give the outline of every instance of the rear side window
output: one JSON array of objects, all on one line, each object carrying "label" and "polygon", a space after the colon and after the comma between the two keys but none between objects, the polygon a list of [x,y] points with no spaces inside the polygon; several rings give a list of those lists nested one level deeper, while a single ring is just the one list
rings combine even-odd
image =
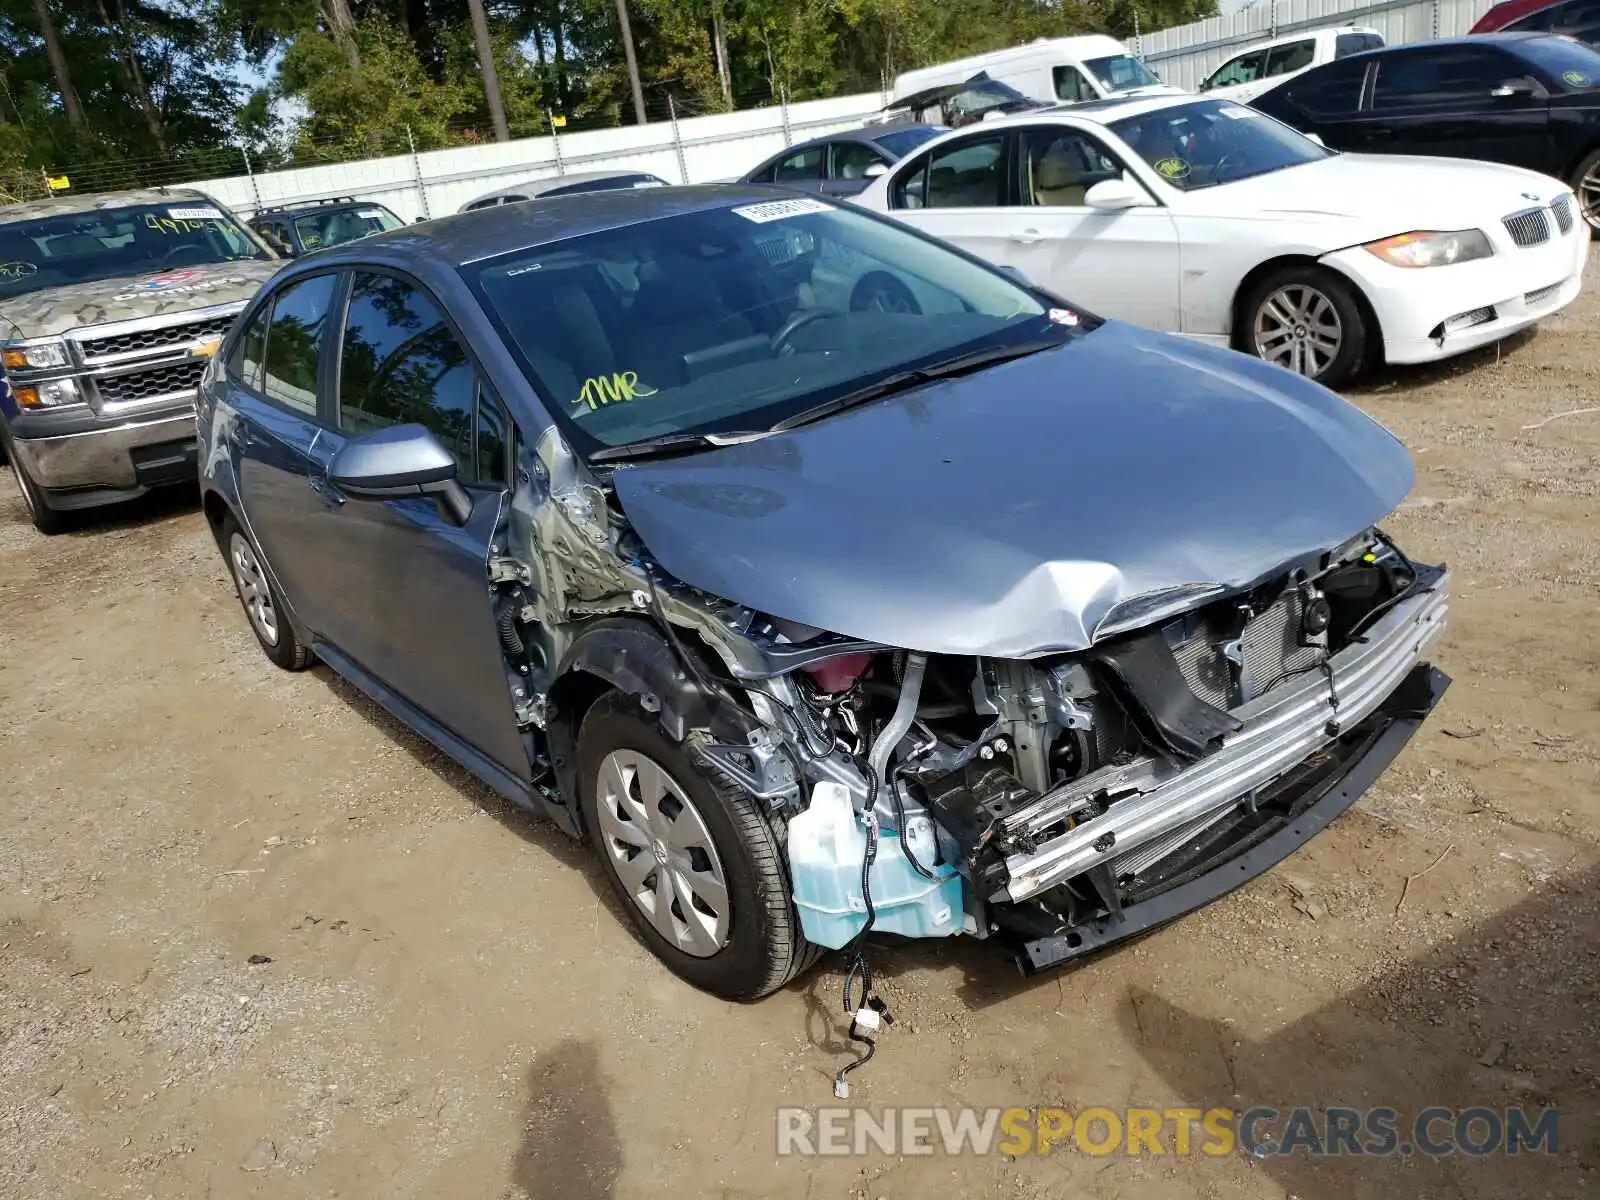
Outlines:
[{"label": "rear side window", "polygon": [[454,456],[465,478],[474,477],[473,429],[477,390],[475,374],[465,351],[433,302],[412,283],[393,276],[358,273],[352,289],[340,359],[339,429],[356,436],[395,425],[414,422],[429,428]]},{"label": "rear side window", "polygon": [[1315,57],[1315,40],[1308,39],[1299,42],[1273,48],[1268,53],[1263,77],[1271,77],[1301,70],[1311,65]]},{"label": "rear side window", "polygon": [[269,303],[262,306],[244,332],[234,352],[230,365],[231,372],[239,382],[254,390],[260,390],[267,329],[272,307]]},{"label": "rear side window", "polygon": [[1380,56],[1373,94],[1373,108],[1377,111],[1401,111],[1474,101],[1488,102],[1489,92],[1505,79],[1522,73],[1516,64],[1493,48],[1455,47],[1421,52]]},{"label": "rear side window", "polygon": [[1294,106],[1310,117],[1320,120],[1338,120],[1354,116],[1359,106],[1360,95],[1368,64],[1363,60],[1332,65],[1309,73],[1303,78],[1284,85]]},{"label": "rear side window", "polygon": [[1339,59],[1368,50],[1380,48],[1385,45],[1383,37],[1376,33],[1349,33],[1336,36],[1334,59]]},{"label": "rear side window", "polygon": [[840,142],[830,144],[829,178],[836,180],[857,180],[864,179],[869,168],[884,163],[883,158],[870,146],[857,142]]},{"label": "rear side window", "polygon": [[952,144],[930,154],[919,167],[896,182],[896,206],[905,208],[996,207],[1003,203],[1003,168],[1005,135],[999,133]]},{"label": "rear side window", "polygon": [[313,277],[291,285],[276,296],[273,306],[264,359],[265,368],[262,390],[268,398],[315,416],[317,410],[317,380],[319,356],[338,277],[330,274]]}]

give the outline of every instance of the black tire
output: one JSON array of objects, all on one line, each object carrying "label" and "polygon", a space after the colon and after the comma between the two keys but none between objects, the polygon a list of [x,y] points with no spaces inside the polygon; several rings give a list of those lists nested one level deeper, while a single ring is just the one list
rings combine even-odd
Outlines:
[{"label": "black tire", "polygon": [[[805,940],[791,899],[783,823],[771,821],[752,798],[737,786],[700,769],[686,745],[673,742],[633,698],[612,690],[596,701],[586,715],[577,738],[576,763],[580,807],[586,831],[610,887],[646,945],[673,972],[696,987],[730,1000],[753,1000],[774,991],[813,965],[824,952]],[[621,879],[604,835],[598,812],[600,768],[607,756],[619,750],[645,756],[671,776],[699,813],[721,862],[728,900],[728,933],[719,950],[703,958],[686,952],[658,933]]]},{"label": "black tire", "polygon": [[[1311,293],[1323,298],[1337,316],[1340,332],[1339,348],[1314,373],[1308,369],[1297,371],[1330,388],[1337,388],[1352,379],[1364,366],[1368,349],[1378,331],[1369,329],[1365,311],[1352,284],[1336,272],[1312,265],[1292,264],[1268,272],[1256,280],[1240,298],[1235,334],[1235,348],[1272,362],[1258,340],[1258,320],[1268,319],[1262,308],[1277,294],[1285,290],[1303,295]],[[1298,369],[1286,362],[1278,364],[1292,369]]]},{"label": "black tire", "polygon": [[[1600,148],[1597,148],[1584,158],[1573,174],[1571,185],[1576,196],[1580,215],[1590,227],[1593,235],[1600,235]],[[1588,186],[1586,195],[1586,181]]]},{"label": "black tire", "polygon": [[3,457],[8,460],[29,517],[36,530],[47,536],[58,535],[71,529],[74,523],[72,513],[57,510],[51,507],[44,491],[29,475],[9,442],[9,436],[0,430],[0,442],[5,452]]},{"label": "black tire", "polygon": [[[280,594],[268,575],[260,567],[260,551],[230,514],[223,517],[218,530],[218,541],[248,623],[264,653],[276,666],[289,671],[301,671],[312,665],[316,659],[310,648],[302,644],[288,616]],[[247,561],[256,564],[257,587],[264,589],[274,619],[269,625],[262,620],[259,610],[253,611],[246,594],[251,590],[248,567],[237,558],[241,547],[248,551]],[[269,637],[269,628],[276,632]]]}]

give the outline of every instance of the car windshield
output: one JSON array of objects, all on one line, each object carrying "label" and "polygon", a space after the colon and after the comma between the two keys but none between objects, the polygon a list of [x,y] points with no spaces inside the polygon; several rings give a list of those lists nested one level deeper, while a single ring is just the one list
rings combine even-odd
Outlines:
[{"label": "car windshield", "polygon": [[404,223],[390,211],[378,204],[356,208],[347,208],[313,213],[297,218],[294,223],[301,244],[308,250],[338,245],[377,233],[399,228]]},{"label": "car windshield", "polygon": [[1132,55],[1123,54],[1086,60],[1084,64],[1107,91],[1114,92],[1149,86],[1160,86],[1162,81]]},{"label": "car windshield", "polygon": [[1249,107],[1219,98],[1173,106],[1108,123],[1111,128],[1169,184],[1186,192],[1270,173],[1326,158],[1332,153],[1298,132]]},{"label": "car windshield", "polygon": [[966,354],[1071,338],[1090,325],[1062,309],[1049,310],[1031,292],[998,272],[886,221],[810,198],[756,202],[665,217],[500,257],[463,269],[580,453],[679,434],[756,431],[894,375]]},{"label": "car windshield", "polygon": [[273,257],[222,210],[209,201],[177,198],[169,203],[103,209],[82,213],[55,215],[0,224],[0,298],[11,298],[40,290],[161,271],[172,268]]},{"label": "car windshield", "polygon": [[1588,91],[1600,88],[1600,52],[1566,36],[1553,36],[1527,40],[1517,45],[1515,49],[1564,89],[1571,91]]},{"label": "car windshield", "polygon": [[880,135],[872,138],[876,144],[896,159],[903,158],[919,145],[946,131],[943,127],[931,126],[917,126],[912,128],[892,133]]}]

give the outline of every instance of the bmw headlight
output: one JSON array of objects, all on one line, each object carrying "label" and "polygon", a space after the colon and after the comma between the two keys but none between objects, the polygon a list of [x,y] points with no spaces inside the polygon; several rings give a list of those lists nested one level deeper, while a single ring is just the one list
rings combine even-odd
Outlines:
[{"label": "bmw headlight", "polygon": [[1472,229],[1452,232],[1415,231],[1367,243],[1364,249],[1393,265],[1406,268],[1435,267],[1490,257],[1494,250],[1482,230]]},{"label": "bmw headlight", "polygon": [[65,344],[59,340],[7,347],[3,352],[4,366],[9,370],[44,369],[67,366],[70,361]]}]

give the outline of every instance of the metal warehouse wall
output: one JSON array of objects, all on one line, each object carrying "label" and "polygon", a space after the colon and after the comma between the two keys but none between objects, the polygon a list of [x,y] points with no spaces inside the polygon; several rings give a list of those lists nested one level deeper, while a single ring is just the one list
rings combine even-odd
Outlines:
[{"label": "metal warehouse wall", "polygon": [[1493,0],[1299,0],[1256,0],[1256,4],[1235,13],[1147,34],[1138,40],[1137,53],[1166,83],[1192,90],[1198,86],[1212,71],[1248,45],[1283,34],[1352,23],[1377,29],[1391,45],[1466,34],[1478,18],[1491,7]]},{"label": "metal warehouse wall", "polygon": [[249,175],[204,180],[182,185],[199,189],[237,211],[248,214],[262,207],[337,196],[352,196],[382,203],[407,220],[448,215],[479,195],[533,179],[604,167],[648,171],[671,183],[715,181],[739,176],[788,144],[835,130],[854,128],[886,103],[879,92],[633,126],[596,130]]}]

